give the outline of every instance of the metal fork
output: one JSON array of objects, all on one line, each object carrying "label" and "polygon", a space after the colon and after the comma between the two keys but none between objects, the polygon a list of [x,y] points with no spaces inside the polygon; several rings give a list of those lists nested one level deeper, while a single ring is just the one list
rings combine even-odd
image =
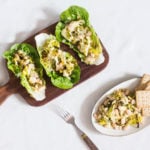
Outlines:
[{"label": "metal fork", "polygon": [[73,115],[72,115],[68,112],[63,109],[64,108],[57,107],[57,111],[59,116],[60,116],[68,123],[72,124],[75,128],[81,137],[90,149],[91,150],[99,150],[97,147],[87,135],[76,125],[75,120]]}]

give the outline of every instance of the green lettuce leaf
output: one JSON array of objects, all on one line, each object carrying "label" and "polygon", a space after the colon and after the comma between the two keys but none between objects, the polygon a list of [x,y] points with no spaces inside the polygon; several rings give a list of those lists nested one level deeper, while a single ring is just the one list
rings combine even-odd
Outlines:
[{"label": "green lettuce leaf", "polygon": [[68,9],[61,13],[60,18],[60,23],[59,21],[56,27],[55,34],[57,39],[61,42],[63,42],[67,44],[72,48],[75,48],[75,50],[77,50],[72,44],[66,40],[65,40],[61,34],[62,29],[64,28],[66,24],[72,21],[78,20],[81,19],[85,21],[85,25],[88,26],[90,26],[89,19],[89,15],[87,11],[85,11],[87,10],[83,8],[78,6],[72,6],[68,8]]},{"label": "green lettuce leaf", "polygon": [[72,6],[68,8],[68,9],[61,13],[60,18],[61,22],[65,23],[65,24],[71,21],[75,20],[79,20],[80,19],[85,20],[85,25],[89,25],[89,15],[87,11],[85,11],[87,10],[83,8],[78,6]]},{"label": "green lettuce leaf", "polygon": [[[31,96],[37,100],[41,100],[45,98],[45,80],[43,78],[43,69],[41,63],[40,65],[39,57],[37,52],[31,45],[24,43],[20,44],[15,44],[8,50],[4,52],[3,56],[6,60],[7,58],[7,65],[8,69],[12,71],[16,77],[20,78],[21,85],[26,88],[26,89]],[[16,63],[14,59],[18,51],[20,51],[24,53],[26,55],[30,57],[28,57],[35,66],[35,71],[38,75],[41,81],[42,81],[42,86],[41,84],[40,88],[35,90],[35,87],[29,83],[29,77],[28,68],[27,66],[23,66],[19,64]]]},{"label": "green lettuce leaf", "polygon": [[78,55],[81,59],[81,61],[85,62],[86,57],[77,47],[77,45],[72,43],[62,35],[62,31],[68,23],[72,22],[73,21],[84,20],[84,26],[88,27],[91,33],[92,33],[91,37],[92,41],[92,47],[94,48],[99,47],[99,52],[101,56],[102,54],[102,49],[100,41],[94,29],[91,25],[89,20],[89,16],[88,12],[84,8],[77,6],[72,6],[68,8],[68,9],[61,13],[60,18],[60,20],[56,26],[55,33],[57,40],[65,44],[69,45],[70,49],[71,48],[78,53]]},{"label": "green lettuce leaf", "polygon": [[8,50],[4,52],[3,56],[6,60],[7,58],[7,66],[15,75],[15,76],[19,77],[21,75],[22,71],[21,66],[19,65],[17,65],[12,61],[14,57],[14,55],[18,50],[22,50],[23,51],[33,59],[35,64],[36,65],[38,70],[40,71],[40,75],[42,76],[42,67],[40,63],[38,54],[36,50],[30,45],[25,43],[21,44],[15,44]]},{"label": "green lettuce leaf", "polygon": [[80,78],[80,69],[78,65],[74,70],[71,76],[71,80],[65,77],[61,76],[55,72],[52,72],[51,75],[51,80],[52,84],[56,86],[57,87],[61,88],[62,89],[67,89],[72,88],[74,84],[78,82]]},{"label": "green lettuce leaf", "polygon": [[[41,33],[35,37],[37,49],[40,57],[40,61],[43,66],[44,70],[45,69],[47,76],[49,76],[53,85],[59,88],[64,89],[69,89],[73,87],[75,83],[76,84],[79,81],[80,77],[80,69],[79,65],[78,65],[76,60],[71,54],[60,49],[60,44],[59,42],[54,35],[49,35],[45,33]],[[75,64],[76,64],[74,69],[69,77],[64,76],[63,73],[58,72],[60,71],[56,71],[56,62],[59,60],[57,56],[58,51],[61,52],[63,52],[62,56],[69,58],[75,62]],[[52,52],[53,50],[56,52]],[[52,55],[53,53],[54,55],[54,56]],[[51,47],[48,47],[49,46]],[[50,54],[51,53],[51,56]]]}]

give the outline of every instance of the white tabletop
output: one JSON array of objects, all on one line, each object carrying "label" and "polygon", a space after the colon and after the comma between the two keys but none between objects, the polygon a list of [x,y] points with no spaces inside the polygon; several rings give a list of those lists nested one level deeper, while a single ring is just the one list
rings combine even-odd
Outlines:
[{"label": "white tabletop", "polygon": [[0,106],[0,150],[84,150],[88,149],[84,142],[80,139],[72,126],[64,122],[52,109],[54,104],[63,106],[65,108],[75,116],[76,122],[89,136],[101,150],[149,150],[150,126],[132,135],[121,137],[115,137],[105,136],[96,131],[91,122],[91,112],[94,105],[101,95],[106,91],[121,82],[136,76],[141,76],[145,73],[150,73],[150,18],[150,0],[101,0],[97,1],[91,0],[76,0],[78,1],[70,0],[17,0],[0,0],[0,83],[1,85],[7,82],[9,78],[6,70],[2,56],[2,53],[14,43],[20,42],[26,39],[30,36],[58,20],[60,13],[72,5],[79,5],[85,7],[89,12],[91,22],[102,41],[108,52],[110,57],[110,60],[108,65],[103,71],[50,102],[43,106],[39,107],[35,107],[29,106],[18,94],[9,96],[2,106]]}]

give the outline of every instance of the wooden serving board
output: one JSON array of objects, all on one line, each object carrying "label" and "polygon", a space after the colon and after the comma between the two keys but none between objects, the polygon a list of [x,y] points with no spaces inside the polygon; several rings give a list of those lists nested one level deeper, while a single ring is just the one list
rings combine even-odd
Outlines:
[{"label": "wooden serving board", "polygon": [[[45,77],[47,86],[46,91],[46,97],[45,99],[41,101],[37,101],[31,97],[30,96],[26,91],[25,88],[20,85],[20,81],[9,71],[8,70],[10,78],[10,79],[7,84],[3,85],[5,86],[0,87],[0,104],[10,95],[14,93],[18,93],[19,94],[24,98],[26,102],[33,106],[39,106],[43,105],[47,103],[64,93],[68,91],[69,90],[63,90],[53,86],[50,81],[50,78],[46,77],[46,74]],[[70,52],[77,60],[79,65],[81,68],[81,74],[80,81],[74,86],[77,86],[82,82],[86,80],[96,74],[103,70],[107,65],[109,61],[109,56],[107,52],[102,43],[101,43],[103,47],[103,54],[105,58],[105,61],[101,64],[97,66],[95,65],[87,65],[81,62],[76,53],[66,45],[62,44],[61,43],[61,48],[66,51]],[[35,42],[34,38],[37,34],[42,33],[46,33],[50,34],[50,33],[54,34],[55,30],[55,27],[57,23],[55,23],[37,33],[26,40],[22,42],[24,42],[30,44],[34,47],[35,47]]]}]

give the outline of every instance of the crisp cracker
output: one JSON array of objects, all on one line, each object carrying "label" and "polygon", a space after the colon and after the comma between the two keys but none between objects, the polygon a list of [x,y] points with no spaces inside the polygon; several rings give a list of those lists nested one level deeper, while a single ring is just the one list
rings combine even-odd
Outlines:
[{"label": "crisp cracker", "polygon": [[148,91],[144,90],[146,91],[142,90],[140,91],[136,91],[136,99],[137,107],[141,108],[146,107],[150,107],[150,91]]},{"label": "crisp cracker", "polygon": [[150,82],[150,75],[148,74],[144,74],[142,78],[141,83],[144,84],[148,82],[149,80]]},{"label": "crisp cracker", "polygon": [[137,90],[144,90],[146,88],[146,84],[150,81],[150,75],[148,74],[144,74],[142,78],[141,77],[141,82],[140,83],[136,89]]},{"label": "crisp cracker", "polygon": [[150,116],[150,107],[144,107],[142,110],[143,117],[144,116]]},{"label": "crisp cracker", "polygon": [[150,82],[149,80],[146,84],[144,91],[145,90],[150,90]]}]

